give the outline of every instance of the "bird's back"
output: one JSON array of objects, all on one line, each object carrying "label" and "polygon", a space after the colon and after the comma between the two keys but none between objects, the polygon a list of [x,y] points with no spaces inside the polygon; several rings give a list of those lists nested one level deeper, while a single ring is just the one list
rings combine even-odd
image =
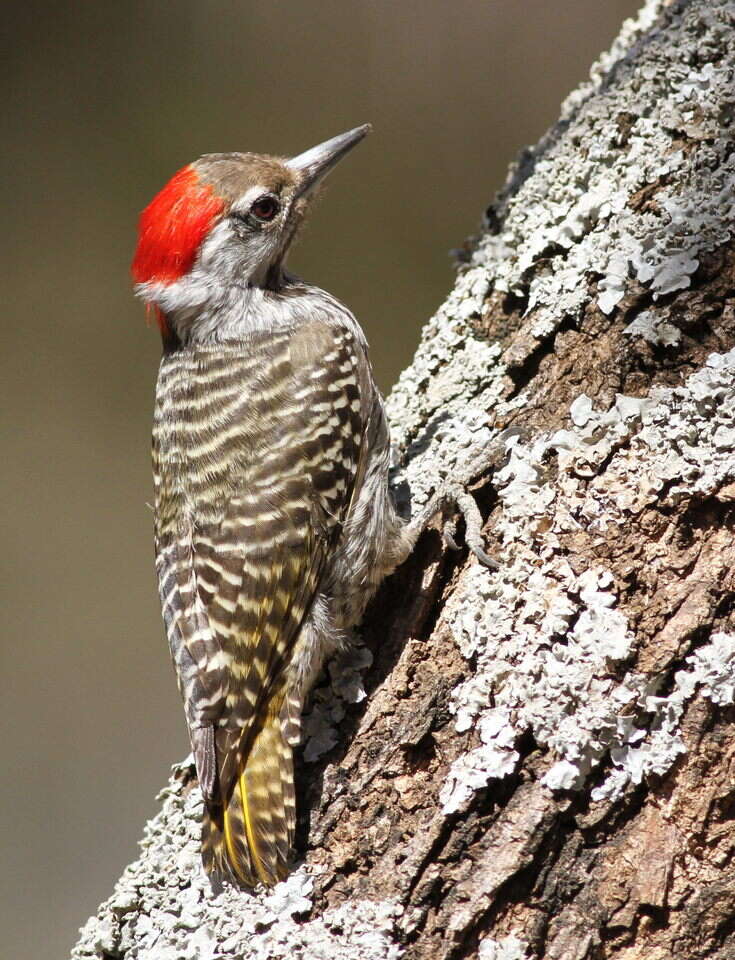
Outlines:
[{"label": "bird's back", "polygon": [[[285,857],[293,835],[293,814],[276,808],[291,807],[291,750],[283,757],[277,730],[288,689],[290,666],[302,627],[324,578],[325,570],[347,517],[362,470],[365,401],[361,395],[359,346],[348,326],[314,320],[292,329],[255,334],[239,341],[182,346],[165,353],[161,364],[154,428],[155,520],[158,574],[165,622],[185,704],[198,770],[212,771],[202,785],[213,811],[205,832],[216,839],[237,876],[249,883],[259,878],[269,883],[285,872]],[[247,843],[236,841],[259,818],[247,780],[249,776],[270,799],[263,814],[269,823],[253,826]],[[231,809],[231,849],[227,850],[227,812]]]}]

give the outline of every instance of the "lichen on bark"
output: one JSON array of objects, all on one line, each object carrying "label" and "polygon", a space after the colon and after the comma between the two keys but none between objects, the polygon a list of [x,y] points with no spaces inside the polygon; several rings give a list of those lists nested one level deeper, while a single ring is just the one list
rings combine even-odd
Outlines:
[{"label": "lichen on bark", "polygon": [[300,863],[290,879],[269,893],[210,889],[197,854],[201,800],[189,764],[177,769],[146,832],[141,853],[82,932],[74,958],[334,957],[509,960],[726,959],[735,956],[733,855],[735,608],[735,258],[733,251],[735,4],[721,0],[651,0],[563,105],[559,123],[514,165],[478,236],[466,248],[454,290],[425,329],[415,359],[389,397],[398,499],[419,508],[447,476],[469,482],[483,511],[488,548],[501,565],[496,573],[444,548],[437,531],[425,534],[413,559],[385,584],[366,616],[358,655],[331,668],[315,694],[300,771]]}]

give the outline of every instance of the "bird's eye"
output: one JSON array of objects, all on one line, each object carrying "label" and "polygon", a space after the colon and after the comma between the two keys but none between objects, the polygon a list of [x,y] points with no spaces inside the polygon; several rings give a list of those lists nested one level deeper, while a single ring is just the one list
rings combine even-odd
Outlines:
[{"label": "bird's eye", "polygon": [[262,221],[272,221],[279,211],[280,207],[277,199],[270,195],[265,195],[260,197],[251,205],[250,212],[257,218]]}]

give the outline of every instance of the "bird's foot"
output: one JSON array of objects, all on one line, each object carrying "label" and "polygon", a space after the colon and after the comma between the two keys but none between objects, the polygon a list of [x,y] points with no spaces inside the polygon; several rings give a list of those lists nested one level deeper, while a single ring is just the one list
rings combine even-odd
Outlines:
[{"label": "bird's foot", "polygon": [[456,516],[446,516],[450,513],[462,515],[465,523],[464,543],[485,567],[495,570],[499,570],[499,564],[487,554],[484,548],[485,542],[482,533],[482,517],[474,497],[461,483],[446,480],[434,494],[429,503],[412,523],[418,534],[426,527],[433,517],[440,513],[446,518],[443,529],[443,539],[449,548],[455,550],[461,549],[456,541]]}]

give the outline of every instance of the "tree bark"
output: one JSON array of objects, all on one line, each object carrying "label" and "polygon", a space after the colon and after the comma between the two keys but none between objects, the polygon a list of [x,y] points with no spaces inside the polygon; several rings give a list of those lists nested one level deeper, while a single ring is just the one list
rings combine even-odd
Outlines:
[{"label": "tree bark", "polygon": [[74,958],[272,958],[550,960],[731,960],[735,955],[735,831],[735,579],[735,252],[733,248],[735,4],[721,0],[652,0],[593,68],[590,80],[566,100],[558,124],[514,165],[478,237],[465,246],[455,289],[425,329],[418,353],[388,400],[396,449],[396,495],[419,508],[446,476],[470,481],[483,515],[488,549],[501,566],[496,573],[444,547],[438,529],[425,533],[413,558],[385,584],[367,614],[360,641],[349,656],[331,664],[313,699],[297,776],[300,794],[299,867],[269,894],[210,888],[199,859],[201,798],[189,763],[179,767],[163,793],[161,813],[146,827],[140,859],[127,868],[111,896],[83,929]]}]

